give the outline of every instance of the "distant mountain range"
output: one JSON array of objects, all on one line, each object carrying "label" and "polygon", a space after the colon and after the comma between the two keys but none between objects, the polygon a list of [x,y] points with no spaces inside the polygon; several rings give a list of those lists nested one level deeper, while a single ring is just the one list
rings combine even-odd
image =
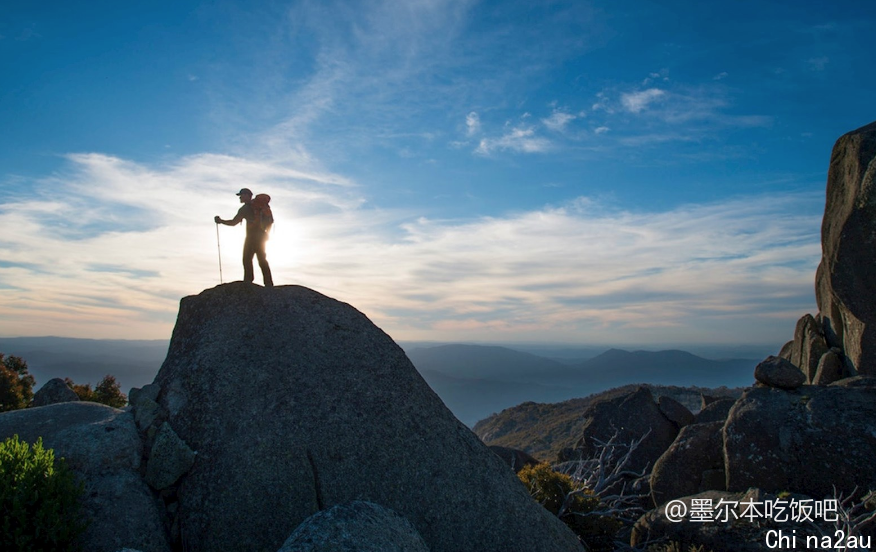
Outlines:
[{"label": "distant mountain range", "polygon": [[[677,386],[732,387],[746,386],[752,384],[754,367],[760,359],[711,360],[678,350],[654,352],[611,349],[584,360],[575,360],[595,353],[595,348],[558,350],[547,346],[527,348],[548,354],[556,352],[556,359],[499,346],[448,344],[403,344],[407,354],[424,378],[456,416],[470,427],[492,414],[524,402],[551,403],[583,397],[611,388],[637,383]],[[96,383],[107,374],[114,375],[125,393],[132,387],[140,387],[153,381],[167,353],[168,342],[164,340],[100,340],[47,337],[28,338],[0,338],[0,352],[20,356],[26,360],[38,386],[55,377],[68,377],[79,383]]]},{"label": "distant mountain range", "polygon": [[550,403],[588,396],[601,391],[630,384],[643,383],[668,386],[715,388],[724,386],[732,388],[751,385],[754,368],[761,359],[709,360],[684,351],[672,350],[655,352],[612,349],[574,365],[503,347],[471,345],[441,345],[427,348],[413,348],[406,351],[409,357],[429,384],[461,421],[470,426],[492,414],[523,402]]},{"label": "distant mountain range", "polygon": [[113,375],[120,384],[122,392],[127,393],[131,387],[141,387],[152,382],[166,356],[169,342],[165,340],[103,340],[48,337],[23,337],[19,338],[0,338],[0,352],[21,357],[27,362],[29,371],[36,378],[37,388],[50,379],[70,377],[75,383],[96,385],[105,375]]}]

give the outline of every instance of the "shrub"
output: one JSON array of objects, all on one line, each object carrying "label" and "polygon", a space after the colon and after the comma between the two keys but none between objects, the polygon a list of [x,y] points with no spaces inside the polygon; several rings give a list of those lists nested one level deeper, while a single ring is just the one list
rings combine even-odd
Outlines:
[{"label": "shrub", "polygon": [[34,378],[28,372],[27,363],[19,357],[0,353],[0,412],[3,412],[25,408],[29,405],[33,397]]},{"label": "shrub", "polygon": [[70,388],[76,393],[80,400],[94,402],[118,408],[124,407],[127,403],[127,396],[120,391],[120,385],[112,375],[106,375],[97,385],[92,391],[91,384],[76,384],[69,377],[64,380]]},{"label": "shrub", "polygon": [[86,527],[79,502],[84,489],[62,459],[55,460],[53,449],[43,449],[41,438],[31,447],[16,435],[0,443],[0,546],[0,550],[12,552],[71,551],[80,549],[78,539]]},{"label": "shrub", "polygon": [[596,511],[600,504],[600,499],[585,488],[578,488],[570,476],[555,471],[546,463],[525,467],[518,473],[518,477],[529,490],[531,496],[548,510],[559,518],[587,543],[589,549],[593,551],[614,551],[613,540],[622,524],[610,516],[597,513]]}]

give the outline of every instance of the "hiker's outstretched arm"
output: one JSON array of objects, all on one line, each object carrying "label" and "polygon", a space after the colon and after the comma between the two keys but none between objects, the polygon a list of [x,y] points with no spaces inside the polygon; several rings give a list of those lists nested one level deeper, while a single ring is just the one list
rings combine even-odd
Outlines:
[{"label": "hiker's outstretched arm", "polygon": [[230,226],[234,226],[240,223],[243,219],[242,215],[239,212],[233,219],[227,220],[221,219],[218,215],[214,217],[214,223],[221,224]]}]

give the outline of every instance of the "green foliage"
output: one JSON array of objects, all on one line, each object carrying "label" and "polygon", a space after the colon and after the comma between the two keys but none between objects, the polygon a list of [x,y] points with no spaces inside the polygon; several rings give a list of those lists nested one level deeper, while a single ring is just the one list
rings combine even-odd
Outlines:
[{"label": "green foliage", "polygon": [[83,488],[61,458],[55,461],[53,449],[43,449],[41,438],[31,447],[16,435],[0,443],[0,535],[0,550],[12,552],[71,551],[81,549],[77,541],[87,525],[81,513],[80,500]]},{"label": "green foliage", "polygon": [[526,466],[517,475],[527,488],[531,496],[549,511],[558,517],[588,544],[589,549],[595,552],[614,550],[613,541],[622,524],[611,516],[591,515],[599,506],[601,500],[586,489],[578,488],[570,476],[554,471],[546,462],[533,466]]},{"label": "green foliage", "polygon": [[96,385],[95,392],[96,402],[108,405],[117,408],[123,408],[127,403],[127,396],[120,391],[120,385],[112,375],[107,375]]},{"label": "green foliage", "polygon": [[27,363],[19,357],[0,353],[0,412],[3,412],[25,408],[29,405],[33,397],[34,378],[28,372]]},{"label": "green foliage", "polygon": [[64,378],[67,385],[76,393],[80,400],[99,403],[118,408],[124,407],[127,403],[127,396],[120,391],[120,385],[112,375],[106,375],[97,385],[92,391],[90,383],[84,384],[76,384],[69,378]]},{"label": "green foliage", "polygon": [[[559,515],[561,509],[568,494],[574,490],[574,484],[570,476],[554,471],[546,462],[536,465],[526,466],[518,473],[518,477],[529,490],[531,496],[554,515]],[[569,509],[573,511],[589,511],[594,508],[589,503],[586,496],[579,495],[574,498]]]}]

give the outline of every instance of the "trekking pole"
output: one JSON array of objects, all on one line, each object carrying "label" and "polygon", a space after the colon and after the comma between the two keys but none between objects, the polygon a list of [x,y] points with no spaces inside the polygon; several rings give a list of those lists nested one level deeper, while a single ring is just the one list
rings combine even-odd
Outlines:
[{"label": "trekking pole", "polygon": [[223,282],[222,270],[221,255],[221,250],[219,238],[219,224],[217,221],[216,225],[217,243],[217,249],[219,260],[220,283],[221,285]]}]

